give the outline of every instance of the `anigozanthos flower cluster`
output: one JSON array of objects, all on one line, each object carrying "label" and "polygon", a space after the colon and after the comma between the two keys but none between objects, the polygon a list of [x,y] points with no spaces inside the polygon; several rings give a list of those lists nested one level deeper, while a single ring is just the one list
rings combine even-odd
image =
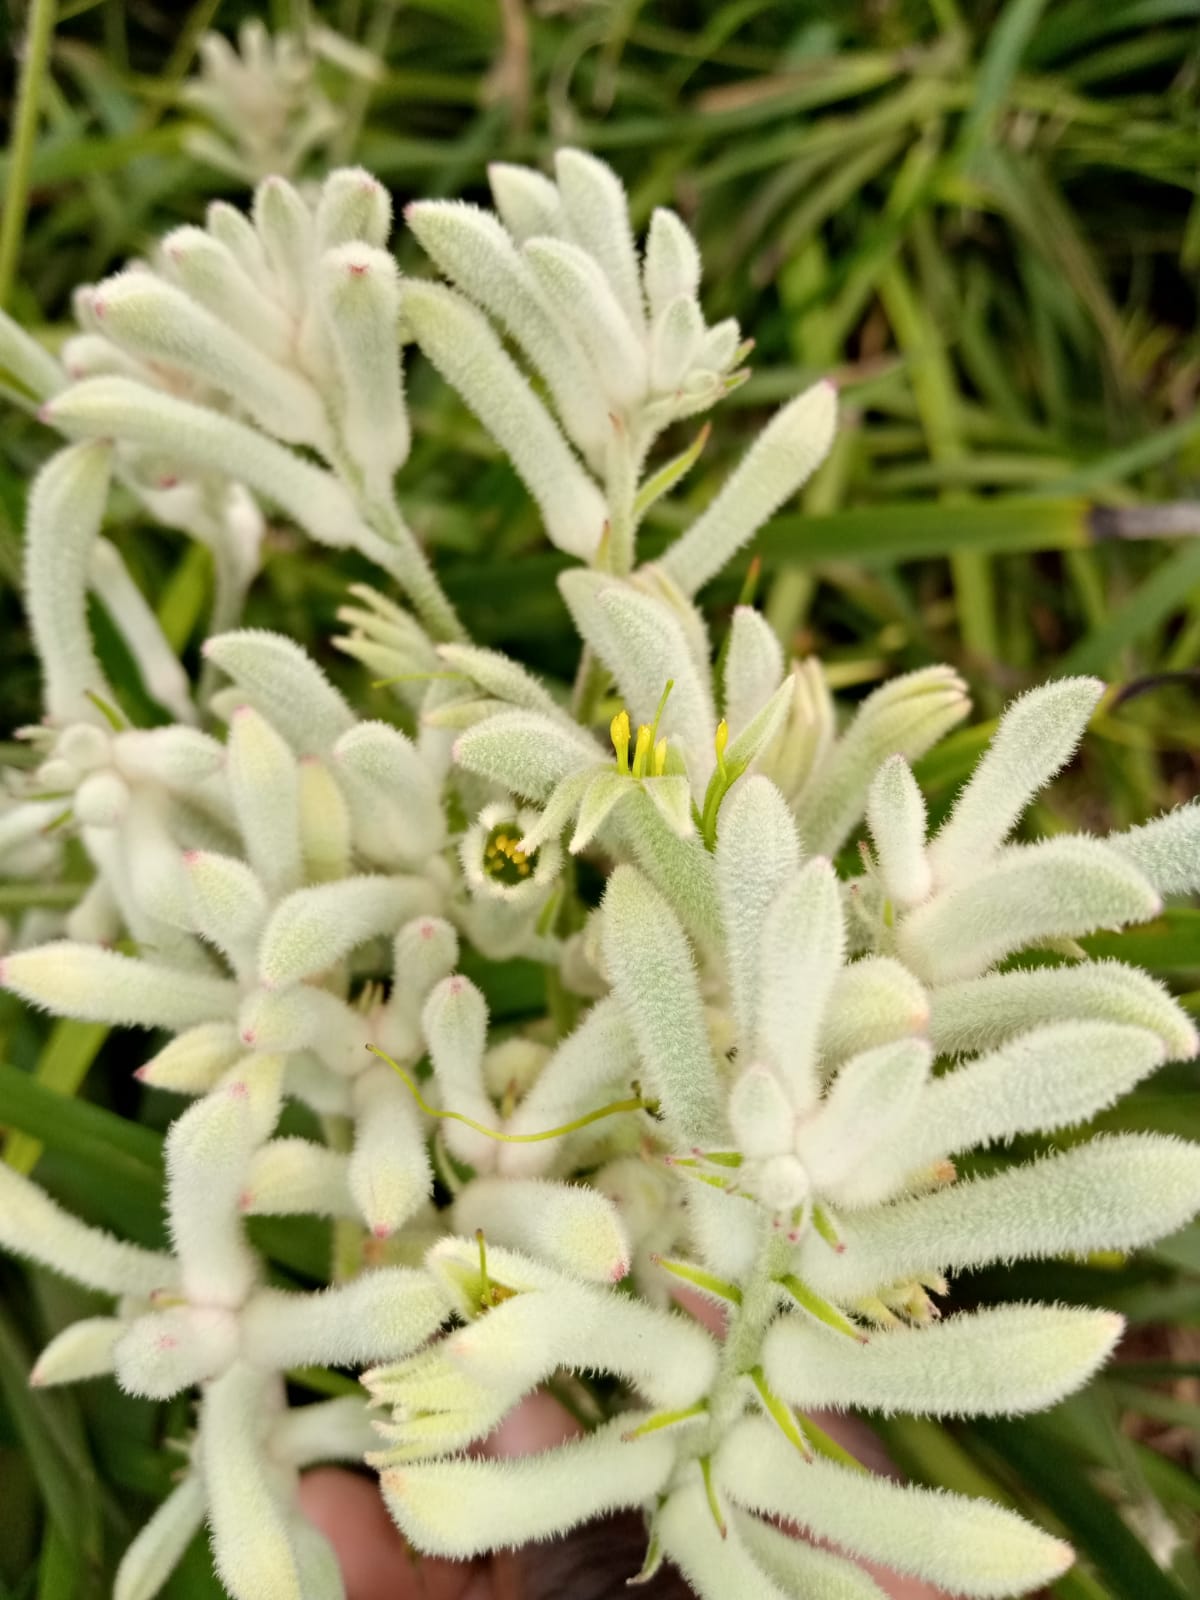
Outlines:
[{"label": "anigozanthos flower cluster", "polygon": [[[169,1254],[121,1242],[72,1218],[28,1180],[0,1166],[0,1241],[111,1298],[108,1314],[68,1326],[40,1356],[35,1383],[111,1374],[132,1395],[199,1395],[186,1473],[124,1556],[116,1600],[150,1600],[205,1519],[220,1577],[236,1600],[331,1600],[343,1592],[330,1547],[298,1513],[296,1475],[310,1461],[368,1458],[402,1531],[418,1550],[462,1557],[545,1537],[619,1505],[645,1513],[648,1571],[669,1560],[707,1600],[879,1595],[859,1557],[980,1597],[1028,1594],[1065,1571],[1072,1551],[1003,1507],[898,1485],[857,1469],[811,1419],[826,1406],[952,1417],[1036,1411],[1085,1383],[1121,1335],[1116,1315],[1048,1303],[955,1312],[953,1274],[991,1261],[1131,1249],[1175,1230],[1200,1207],[1200,1149],[1154,1134],[1073,1139],[966,1181],[957,1167],[977,1147],[1079,1127],[1167,1061],[1197,1053],[1195,1028],[1166,990],[1134,967],[1084,957],[1078,938],[1154,918],[1165,896],[1200,886],[1200,810],[1190,807],[1122,835],[1013,841],[1025,808],[1070,760],[1103,691],[1093,679],[1060,680],[1015,702],[945,822],[931,834],[912,764],[969,714],[965,684],[944,666],[891,679],[839,720],[816,662],[789,663],[761,614],[738,607],[717,671],[696,594],[818,466],[835,431],[835,391],[822,382],[778,411],[712,502],[655,563],[637,564],[637,529],[649,506],[683,480],[704,439],[662,465],[651,454],[662,430],[717,403],[741,378],[739,328],[704,322],[697,249],[678,215],[658,210],[639,252],[615,174],[581,151],[561,151],[553,174],[493,167],[494,212],[440,200],[410,207],[406,221],[448,282],[401,278],[387,250],[388,198],[364,172],[333,172],[315,197],[268,178],[247,217],[227,205],[165,239],[160,256],[78,295],[81,330],[58,365],[11,323],[0,324],[6,390],[73,441],[42,471],[29,500],[26,601],[46,685],[33,779],[12,779],[0,816],[0,871],[50,874],[65,835],[79,840],[91,877],[49,941],[12,928],[2,984],[53,1014],[162,1032],[134,1075],[190,1100],[166,1138]],[[431,360],[512,460],[571,568],[559,585],[584,644],[572,698],[465,637],[395,498],[409,446],[400,340]],[[395,685],[394,721],[363,720],[295,643],[237,625],[259,559],[263,501],[321,544],[357,547],[401,593],[352,592],[340,647]],[[209,544],[217,561],[217,615],[200,685],[191,685],[102,529],[114,476],[159,519]],[[585,1438],[512,1464],[466,1453],[547,1378],[607,1373],[603,1420]],[[257,1216],[335,1218],[328,1289],[276,1288],[245,1230]],[[96,593],[170,724],[129,727],[90,638],[87,594]],[[495,1027],[474,974],[518,955],[543,967],[551,1004],[533,1022]],[[289,1405],[287,1373],[324,1366],[363,1373],[364,1393]],[[721,1304],[723,1341],[671,1302],[681,1283]],[[288,1101],[307,1106],[314,1137],[279,1131]],[[582,853],[604,883],[599,904],[581,894]]]}]

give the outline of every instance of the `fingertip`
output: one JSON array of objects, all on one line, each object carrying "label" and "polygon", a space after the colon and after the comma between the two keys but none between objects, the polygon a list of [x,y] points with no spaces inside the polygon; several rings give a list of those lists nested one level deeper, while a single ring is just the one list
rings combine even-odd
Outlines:
[{"label": "fingertip", "polygon": [[[345,1584],[346,1600],[468,1600],[468,1588],[482,1574],[477,1566],[421,1557],[409,1548],[388,1514],[375,1482],[357,1473],[330,1467],[319,1467],[302,1474],[298,1495],[303,1515],[328,1539],[336,1554]],[[471,1590],[470,1600],[490,1600],[486,1587]]]}]

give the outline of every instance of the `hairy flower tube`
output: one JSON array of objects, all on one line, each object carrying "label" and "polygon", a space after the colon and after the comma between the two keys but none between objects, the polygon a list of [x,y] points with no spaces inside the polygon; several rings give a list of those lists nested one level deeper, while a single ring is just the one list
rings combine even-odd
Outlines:
[{"label": "hairy flower tube", "polygon": [[[332,1600],[343,1592],[331,1550],[298,1513],[297,1472],[313,1460],[369,1460],[398,1526],[416,1550],[463,1558],[548,1537],[620,1506],[645,1514],[647,1573],[670,1561],[705,1600],[879,1596],[864,1560],[979,1598],[1029,1594],[1066,1571],[1072,1550],[1007,1508],[882,1479],[860,1468],[814,1420],[825,1408],[930,1417],[1013,1416],[1050,1406],[1088,1381],[1122,1335],[1115,1313],[1050,1302],[956,1308],[956,1274],[992,1263],[1134,1249],[1173,1231],[1200,1209],[1200,1149],[1160,1134],[1087,1135],[1091,1119],[1200,1042],[1185,1010],[1145,971],[1085,955],[1080,939],[1153,920],[1167,897],[1200,888],[1200,807],[1109,836],[1022,833],[1029,806],[1074,757],[1104,686],[1065,678],[1014,700],[946,817],[932,826],[914,766],[970,713],[964,679],[936,664],[889,678],[841,717],[817,661],[790,661],[761,613],[739,605],[717,659],[697,594],[816,469],[834,436],[835,390],[820,382],[777,411],[718,492],[656,561],[638,561],[637,530],[649,506],[684,482],[704,437],[662,461],[655,441],[740,382],[741,332],[703,319],[698,251],[679,216],[659,210],[639,251],[618,179],[590,155],[561,150],[552,174],[493,166],[495,209],[418,201],[405,219],[445,282],[401,278],[385,249],[391,203],[364,172],[333,172],[314,197],[268,178],[247,217],[227,205],[168,237],[157,257],[79,295],[82,331],[58,365],[12,323],[0,323],[5,389],[71,440],[35,480],[28,509],[26,604],[44,676],[45,716],[0,803],[0,870],[17,880],[53,873],[69,852],[90,875],[60,923],[15,922],[0,967],[3,987],[50,1014],[156,1032],[133,1074],[147,1090],[184,1097],[166,1139],[168,1251],[145,1250],[74,1219],[31,1180],[0,1167],[0,1244],[106,1295],[109,1309],[59,1331],[33,1370],[38,1385],[106,1374],[140,1397],[198,1396],[186,1472],[124,1556],[117,1600],[151,1600],[204,1520],[221,1580],[235,1600]],[[457,390],[527,485],[551,542],[577,560],[558,581],[582,644],[572,691],[466,638],[394,495],[411,437],[401,378],[402,338]],[[364,717],[293,640],[239,623],[260,556],[261,502],[325,545],[356,547],[380,572],[347,594],[338,649],[392,689],[388,718]],[[199,684],[190,682],[102,533],[113,480],[217,553],[217,605]],[[472,1452],[524,1397],[548,1382],[584,1398],[593,1427],[573,1443],[513,1462]],[[281,1284],[247,1222],[254,1217],[332,1219],[328,1288]],[[89,592],[109,611],[163,720],[133,727],[89,627]],[[539,969],[546,1000],[514,1019],[488,1006],[494,976],[515,960]],[[297,1372],[319,1367],[364,1382],[363,1393],[301,1405]],[[686,1289],[719,1307],[721,1338],[676,1302]]]}]

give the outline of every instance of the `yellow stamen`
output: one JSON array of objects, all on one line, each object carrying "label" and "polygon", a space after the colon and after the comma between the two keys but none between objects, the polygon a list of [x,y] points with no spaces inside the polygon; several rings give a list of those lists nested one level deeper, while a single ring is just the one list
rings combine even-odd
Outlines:
[{"label": "yellow stamen", "polygon": [[655,776],[662,776],[665,771],[667,752],[667,741],[664,737],[655,745],[653,770]]},{"label": "yellow stamen", "polygon": [[641,778],[646,775],[646,767],[652,744],[652,730],[645,723],[638,728],[632,768],[633,777]]},{"label": "yellow stamen", "polygon": [[627,710],[621,710],[612,720],[610,726],[610,735],[617,758],[617,770],[625,775],[630,772],[629,751],[631,739],[631,729],[629,716]]}]

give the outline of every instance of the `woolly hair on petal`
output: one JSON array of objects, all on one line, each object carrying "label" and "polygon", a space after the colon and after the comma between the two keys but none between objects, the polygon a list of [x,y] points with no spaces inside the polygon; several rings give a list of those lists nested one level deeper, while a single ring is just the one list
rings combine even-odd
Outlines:
[{"label": "woolly hair on petal", "polygon": [[549,539],[567,553],[590,560],[603,534],[606,506],[599,489],[574,456],[548,412],[534,394],[482,315],[454,292],[436,285],[406,280],[402,291],[401,311],[425,353],[506,452],[541,511]]},{"label": "woolly hair on petal", "polygon": [[158,1311],[133,1321],[114,1348],[114,1369],[118,1385],[125,1394],[163,1401],[194,1385],[214,1379],[227,1369],[238,1353],[238,1331],[235,1317],[228,1312],[213,1308],[185,1306]]},{"label": "woolly hair on petal", "polygon": [[763,924],[760,965],[758,1016],[755,1053],[776,1066],[797,1110],[811,1110],[818,1088],[816,1056],[822,1018],[842,961],[845,935],[836,877],[828,860],[817,858],[792,875],[772,902]]},{"label": "woolly hair on petal", "polygon": [[557,785],[573,774],[605,759],[598,745],[580,730],[571,731],[540,713],[516,710],[497,714],[463,733],[454,744],[454,761],[468,771],[495,781],[511,792],[535,802],[545,803]]},{"label": "woolly hair on petal", "polygon": [[812,1594],[824,1600],[885,1600],[885,1593],[858,1565],[816,1547],[806,1540],[784,1532],[772,1523],[735,1508],[732,1521],[742,1542],[749,1550],[764,1573],[783,1586],[789,1596]]},{"label": "woolly hair on petal", "polygon": [[121,1319],[112,1317],[86,1318],[68,1325],[41,1351],[29,1377],[30,1386],[41,1387],[77,1381],[111,1372],[114,1366],[114,1347],[126,1327]]},{"label": "woolly hair on petal", "polygon": [[1083,1385],[1112,1351],[1125,1325],[1115,1313],[1039,1305],[1006,1305],[950,1318],[923,1328],[904,1328],[875,1334],[868,1345],[860,1345],[806,1318],[788,1317],[775,1322],[764,1344],[764,1372],[774,1392],[800,1408],[876,1409],[931,1416],[1014,1415],[1047,1408]]},{"label": "woolly hair on petal", "polygon": [[114,1581],[113,1600],[154,1600],[204,1522],[206,1491],[198,1473],[188,1473],[164,1499],[138,1533],[123,1555]]},{"label": "woolly hair on petal", "polygon": [[681,624],[664,603],[638,592],[630,586],[584,571],[571,571],[561,576],[558,584],[579,628],[613,674],[634,722],[652,724],[668,681],[672,686],[658,719],[659,736],[680,739],[694,789],[701,793],[713,769],[713,739],[716,721],[709,684],[695,666]]},{"label": "woolly hair on petal", "polygon": [[694,1592],[704,1600],[789,1600],[797,1591],[776,1584],[760,1566],[734,1526],[718,1527],[697,1464],[691,1463],[684,1481],[674,1486],[655,1517],[654,1528],[665,1556],[683,1573]]},{"label": "woolly hair on petal", "polygon": [[411,864],[421,864],[444,844],[446,831],[436,780],[415,746],[400,731],[380,722],[360,722],[338,740],[332,751],[337,772],[357,780],[350,793],[351,809],[384,805],[395,811],[399,836],[395,842],[396,852]]},{"label": "woolly hair on petal", "polygon": [[[436,1081],[447,1108],[488,1128],[497,1128],[498,1114],[486,1091],[483,1068],[487,1023],[487,1005],[479,989],[461,974],[454,974],[437,985],[431,992],[422,1011],[421,1026],[428,1047]],[[449,1123],[444,1133],[451,1152],[480,1170],[489,1170],[496,1160],[497,1143],[485,1134],[456,1120]]]},{"label": "woolly hair on petal", "polygon": [[821,381],[777,412],[722,488],[714,502],[664,556],[662,566],[685,593],[691,595],[704,586],[788,498],[800,488],[824,458],[832,443],[836,420],[836,392],[830,383]]},{"label": "woolly hair on petal", "polygon": [[291,353],[291,332],[285,312],[261,288],[231,248],[205,229],[185,225],[164,236],[161,247],[161,269],[196,303],[223,319],[236,333],[258,347],[275,362],[287,362]]},{"label": "woolly hair on petal", "polygon": [[407,457],[410,446],[409,422],[404,400],[399,349],[396,332],[400,292],[396,264],[388,253],[354,241],[327,252],[319,262],[317,279],[319,303],[335,352],[342,390],[341,427],[343,441],[353,460],[362,469],[369,494],[382,496],[390,493],[392,479]]},{"label": "woolly hair on petal", "polygon": [[500,1387],[517,1382],[527,1391],[562,1367],[610,1372],[627,1379],[650,1403],[670,1409],[690,1407],[700,1401],[716,1376],[718,1347],[694,1320],[588,1284],[560,1284],[551,1292],[516,1293],[447,1338],[444,1354],[454,1365],[485,1386]]},{"label": "woolly hair on petal", "polygon": [[44,697],[47,716],[57,723],[100,721],[102,715],[88,696],[89,691],[109,701],[112,697],[94,650],[87,618],[87,594],[91,554],[100,531],[109,489],[112,449],[105,441],[89,441],[60,452],[40,471],[30,491],[25,546],[25,600],[34,642],[44,670]]},{"label": "woolly hair on petal", "polygon": [[648,307],[652,316],[660,314],[672,301],[682,296],[694,299],[698,296],[701,274],[701,259],[695,240],[676,212],[664,207],[656,207],[652,214],[648,231],[642,273]]},{"label": "woolly hair on petal", "polygon": [[272,1409],[271,1390],[278,1380],[241,1361],[207,1387],[200,1436],[201,1459],[209,1508],[210,1535],[216,1572],[234,1600],[305,1600],[294,1547],[288,1531],[289,1517],[266,1452],[265,1436]]},{"label": "woolly hair on petal", "polygon": [[1153,918],[1162,907],[1158,894],[1141,873],[1102,841],[1082,836],[1066,836],[1006,849],[993,864],[913,910],[903,921],[898,942],[900,955],[925,982],[942,983],[977,976],[1009,954],[1047,940],[1078,937],[1100,928],[1112,930]]},{"label": "woolly hair on petal", "polygon": [[784,677],[783,654],[775,633],[762,615],[751,607],[738,605],[734,610],[724,671],[724,687],[726,716],[732,730],[739,732],[779,689]]},{"label": "woolly hair on petal", "polygon": [[405,221],[435,263],[456,287],[496,319],[546,381],[566,432],[589,459],[602,448],[610,430],[605,400],[574,335],[552,310],[527,260],[523,258],[503,224],[482,209],[459,202],[419,201],[406,208]]},{"label": "woolly hair on petal", "polygon": [[355,947],[378,936],[391,936],[420,909],[427,896],[423,881],[402,876],[363,875],[295,891],[277,905],[263,932],[258,951],[258,979],[267,986],[278,987],[302,981],[328,969]]},{"label": "woolly hair on petal", "polygon": [[63,370],[49,353],[8,315],[0,311],[0,365],[5,375],[5,391],[10,398],[15,396],[9,380],[15,379],[25,393],[15,398],[26,400],[30,396],[42,402],[64,387],[66,380]]},{"label": "woolly hair on petal", "polygon": [[184,1029],[200,1023],[233,1016],[237,1002],[236,986],[226,980],[70,941],[56,941],[9,954],[0,960],[0,984],[31,1004],[77,1020],[150,1028]]},{"label": "woolly hair on petal", "polygon": [[926,812],[924,800],[910,768],[901,755],[891,757],[881,766],[869,792],[867,807],[867,819],[874,846],[877,865],[885,891],[898,904],[905,907],[918,903],[927,897],[932,887],[932,873],[926,855]]},{"label": "woolly hair on petal", "polygon": [[1080,1124],[1115,1102],[1163,1063],[1165,1053],[1161,1039],[1147,1030],[1104,1021],[1055,1023],[1020,1035],[990,1054],[963,1065],[931,1082],[922,1098],[919,1125],[910,1132],[913,1168],[937,1156],[956,1154],[979,1145],[1038,1131],[1051,1131]]},{"label": "woolly hair on petal", "polygon": [[732,1499],[747,1510],[798,1522],[805,1530],[853,1554],[883,1563],[899,1572],[926,1579],[961,1595],[993,1600],[1026,1594],[1060,1577],[1074,1560],[1070,1546],[1037,1530],[1016,1515],[982,1500],[908,1487],[821,1460],[807,1463],[766,1419],[748,1419],[735,1427],[718,1453],[714,1475]]},{"label": "woolly hair on petal", "polygon": [[673,396],[689,388],[690,371],[703,344],[705,331],[702,313],[696,302],[685,296],[678,296],[666,309],[656,321],[651,333],[649,371],[649,387],[656,394]]},{"label": "woolly hair on petal", "polygon": [[465,1560],[495,1549],[511,1549],[559,1533],[605,1512],[650,1502],[664,1485],[674,1464],[674,1443],[657,1433],[629,1442],[622,1436],[640,1420],[637,1412],[599,1429],[581,1441],[524,1458],[502,1461],[457,1459],[420,1463],[384,1471],[381,1482],[387,1506],[404,1536],[427,1553]]},{"label": "woolly hair on petal", "polygon": [[1015,969],[939,986],[930,994],[930,1041],[941,1054],[962,1055],[997,1047],[1015,1034],[1040,1025],[1086,1017],[1147,1029],[1160,1037],[1171,1060],[1190,1060],[1200,1049],[1200,1035],[1189,1016],[1160,983],[1146,973],[1116,961],[1079,962],[1066,967]]},{"label": "woolly hair on petal", "polygon": [[249,705],[239,707],[231,716],[227,770],[230,796],[250,866],[272,899],[299,887],[303,869],[300,836],[300,798],[298,765],[291,749],[269,721]]},{"label": "woolly hair on petal", "polygon": [[822,1240],[803,1240],[796,1254],[796,1274],[821,1294],[843,1302],[876,1292],[880,1286],[927,1274],[958,1270],[1016,1257],[1036,1259],[1103,1249],[1132,1249],[1173,1232],[1200,1209],[1200,1147],[1161,1135],[1102,1136],[1072,1149],[931,1194],[900,1201],[841,1219],[844,1253],[831,1252]]},{"label": "woolly hair on petal", "polygon": [[491,162],[487,169],[488,183],[498,215],[515,242],[522,243],[528,237],[536,235],[565,236],[567,231],[565,215],[557,188],[549,178],[532,168],[501,162]]},{"label": "woolly hair on petal", "polygon": [[267,1289],[256,1292],[243,1317],[243,1351],[246,1358],[272,1371],[311,1365],[351,1366],[378,1359],[397,1359],[419,1346],[435,1332],[449,1312],[443,1296],[427,1275],[404,1267],[381,1267],[368,1272],[346,1284],[317,1294],[303,1294]]},{"label": "woolly hair on petal", "polygon": [[900,962],[886,956],[865,956],[840,969],[835,976],[819,1033],[819,1048],[826,1068],[862,1051],[904,1036],[924,1034],[930,1025],[930,999],[922,985]]},{"label": "woolly hair on petal", "polygon": [[298,821],[304,879],[310,883],[329,882],[349,875],[353,855],[352,822],[346,797],[326,762],[315,756],[304,756],[298,762]]},{"label": "woolly hair on petal", "polygon": [[545,298],[581,345],[611,407],[631,411],[644,399],[647,385],[646,359],[639,318],[637,327],[629,320],[597,262],[584,250],[570,242],[545,238],[527,240],[522,253]]},{"label": "woolly hair on petal", "polygon": [[267,897],[258,879],[250,868],[239,859],[209,851],[189,851],[183,858],[188,907],[197,932],[226,956],[240,974],[253,973],[255,951],[267,913]]},{"label": "woolly hair on petal", "polygon": [[1200,888],[1200,803],[1193,801],[1127,832],[1110,835],[1107,842],[1141,871],[1162,895],[1189,894]]},{"label": "woolly hair on petal", "polygon": [[88,1226],[61,1209],[39,1187],[0,1162],[0,1242],[8,1251],[35,1261],[83,1285],[108,1294],[149,1295],[158,1289],[175,1287],[179,1277],[178,1264],[169,1256],[118,1240],[102,1230]]},{"label": "woolly hair on petal", "polygon": [[721,1124],[716,1077],[692,958],[684,933],[669,907],[634,869],[620,866],[610,879],[603,904],[603,946],[614,990],[635,1040],[645,1069],[660,1099],[667,1128],[687,1146],[719,1140]]},{"label": "woolly hair on petal", "polygon": [[814,763],[794,803],[800,832],[810,850],[831,854],[840,848],[864,814],[871,784],[883,760],[896,753],[913,763],[969,714],[970,703],[964,681],[949,667],[935,666],[904,674],[872,692],[858,708],[848,728],[819,763]]},{"label": "woolly hair on petal", "polygon": [[752,1050],[759,1007],[763,919],[770,905],[799,868],[800,846],[793,818],[779,790],[768,779],[751,775],[735,788],[720,811],[715,859],[731,995],[739,1039]]},{"label": "woolly hair on petal", "polygon": [[1066,679],[1029,692],[1009,706],[992,741],[930,849],[931,866],[938,884],[954,882],[979,869],[1002,843],[1033,798],[1071,758],[1105,686],[1097,679]]},{"label": "woolly hair on petal", "polygon": [[392,204],[390,195],[384,185],[363,167],[344,167],[331,172],[322,184],[314,215],[315,238],[318,249],[326,251],[359,239],[377,250],[386,244],[392,226]]},{"label": "woolly hair on petal", "polygon": [[301,754],[327,754],[338,740],[355,726],[357,721],[346,702],[300,645],[283,635],[266,630],[246,629],[211,637],[204,646],[204,657],[232,680],[249,703],[274,726],[295,751]]},{"label": "woolly hair on petal", "polygon": [[528,1252],[553,1264],[568,1274],[599,1282],[620,1282],[630,1268],[630,1246],[617,1209],[603,1196],[585,1187],[532,1179],[476,1178],[456,1199],[453,1212],[455,1231],[470,1236],[478,1230],[497,1243]]},{"label": "woolly hair on petal", "polygon": [[878,1046],[854,1057],[840,1067],[816,1115],[797,1135],[796,1149],[816,1185],[836,1189],[858,1165],[869,1165],[890,1139],[903,1146],[922,1112],[932,1056],[924,1040],[906,1038]]},{"label": "woolly hair on petal", "polygon": [[183,1288],[189,1299],[204,1305],[237,1307],[257,1276],[257,1260],[244,1239],[239,1214],[239,1201],[256,1135],[249,1087],[243,1072],[237,1077],[190,1107],[173,1125],[167,1139],[168,1213],[174,1249],[181,1262]]},{"label": "woolly hair on petal", "polygon": [[421,1121],[410,1095],[390,1065],[378,1062],[355,1078],[352,1090],[355,1112],[355,1138],[347,1176],[350,1188],[364,1221],[374,1236],[381,1239],[397,1231],[429,1197],[433,1183]]},{"label": "woolly hair on petal", "polygon": [[244,1215],[283,1215],[296,1214],[356,1218],[364,1213],[350,1191],[348,1155],[299,1136],[267,1140],[252,1156],[238,1204]]},{"label": "woolly hair on petal", "polygon": [[265,431],[286,443],[324,446],[329,438],[324,409],[316,391],[294,371],[272,359],[182,292],[145,271],[131,270],[98,284],[93,304],[107,335],[122,349],[140,359],[188,375],[238,401]]},{"label": "woolly hair on petal", "polygon": [[377,1442],[365,1399],[355,1393],[285,1410],[270,1432],[272,1453],[292,1465],[303,1467],[317,1462],[359,1459]]},{"label": "woolly hair on petal", "polygon": [[[505,1131],[518,1137],[563,1125],[604,1104],[607,1092],[627,1087],[636,1073],[638,1058],[634,1034],[619,1000],[610,994],[591,1006],[572,1033],[559,1044],[507,1121]],[[533,1143],[505,1143],[496,1157],[498,1170],[513,1179],[545,1172],[554,1162],[561,1148],[559,1140]]]},{"label": "woolly hair on petal", "polygon": [[192,468],[231,475],[282,509],[317,542],[336,548],[362,541],[367,533],[344,487],[330,474],[245,423],[123,377],[96,377],[77,384],[46,403],[45,419],[68,435],[103,439],[115,436]]}]

